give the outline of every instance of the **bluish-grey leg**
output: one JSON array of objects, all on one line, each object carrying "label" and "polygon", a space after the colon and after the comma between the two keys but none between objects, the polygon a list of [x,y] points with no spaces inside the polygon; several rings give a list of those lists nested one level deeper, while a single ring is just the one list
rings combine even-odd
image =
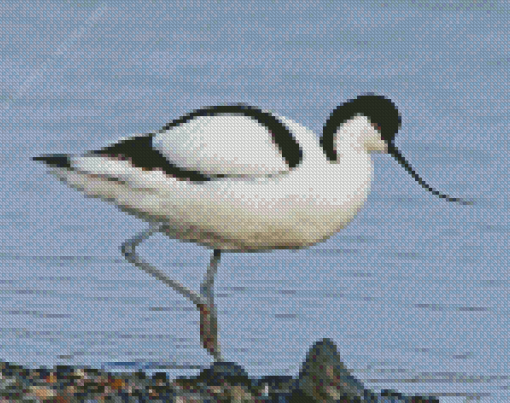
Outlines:
[{"label": "bluish-grey leg", "polygon": [[201,323],[201,330],[200,334],[203,347],[213,356],[216,361],[222,361],[217,333],[217,325],[216,312],[213,303],[213,297],[212,290],[216,271],[220,256],[220,252],[215,250],[206,274],[206,278],[202,285],[201,290],[205,289],[206,296],[201,295],[189,289],[178,282],[169,278],[162,272],[143,260],[136,254],[135,250],[137,246],[156,232],[161,230],[166,227],[161,224],[154,224],[153,222],[148,230],[142,232],[131,239],[126,241],[121,247],[122,252],[127,261],[161,281],[187,298],[195,304],[200,311]]},{"label": "bluish-grey leg", "polygon": [[200,288],[200,294],[207,300],[207,305],[202,305],[198,308],[202,311],[200,316],[201,320],[200,330],[202,345],[209,351],[214,351],[218,358],[217,361],[222,361],[221,356],[220,344],[218,338],[217,311],[214,302],[214,280],[221,255],[221,250],[214,250],[213,256],[212,256],[205,276]]}]

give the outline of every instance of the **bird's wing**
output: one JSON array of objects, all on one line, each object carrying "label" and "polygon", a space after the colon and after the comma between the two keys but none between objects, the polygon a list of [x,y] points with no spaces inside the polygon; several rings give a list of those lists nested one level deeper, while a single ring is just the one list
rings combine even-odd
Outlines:
[{"label": "bird's wing", "polygon": [[275,175],[287,172],[299,164],[303,155],[299,145],[288,128],[276,117],[259,109],[242,105],[234,105],[200,109],[170,123],[152,137],[152,147],[158,150],[169,163],[183,170],[196,172],[210,178],[221,177],[259,177]]}]

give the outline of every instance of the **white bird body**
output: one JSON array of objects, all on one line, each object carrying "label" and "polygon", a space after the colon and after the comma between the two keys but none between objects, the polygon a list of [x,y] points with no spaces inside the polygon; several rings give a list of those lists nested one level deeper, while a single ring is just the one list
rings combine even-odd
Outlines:
[{"label": "white bird body", "polygon": [[[368,195],[373,174],[371,152],[389,152],[424,188],[447,200],[467,203],[440,193],[428,186],[416,173],[394,145],[394,138],[401,124],[400,114],[392,101],[381,96],[364,95],[348,101],[335,109],[325,124],[320,141],[312,131],[289,119],[243,105],[212,107],[197,110],[171,122],[158,132],[126,138],[113,145],[80,156],[60,155],[39,156],[33,159],[45,162],[60,179],[91,197],[97,197],[115,204],[122,210],[151,223],[150,228],[124,243],[121,249],[127,260],[180,293],[194,303],[200,312],[202,345],[217,360],[222,360],[217,333],[217,320],[213,288],[215,275],[222,251],[240,252],[303,248],[327,239],[351,222],[363,205]],[[162,232],[172,238],[194,242],[215,249],[199,293],[192,291],[141,259],[135,252],[135,247],[156,232]]]},{"label": "white bird body", "polygon": [[[373,172],[373,167],[369,151],[363,143],[363,131],[367,129],[366,117],[360,116],[341,130],[346,134],[337,142],[341,157],[337,163],[327,161],[316,135],[310,130],[287,118],[276,116],[287,127],[303,151],[302,163],[295,169],[288,169],[264,129],[254,121],[253,127],[258,130],[258,148],[246,148],[242,141],[228,141],[230,156],[250,154],[258,155],[259,167],[255,164],[249,173],[245,166],[238,168],[233,160],[223,157],[223,164],[208,162],[215,174],[232,175],[201,183],[180,180],[168,176],[161,170],[143,170],[133,166],[129,161],[93,155],[70,157],[75,170],[54,170],[55,175],[91,197],[99,197],[140,218],[165,224],[165,233],[172,238],[196,242],[217,249],[235,251],[299,248],[309,246],[329,238],[352,220],[363,205],[368,195]],[[211,149],[200,148],[202,153],[192,153],[193,131],[187,131],[187,136],[174,136],[171,129],[155,136],[153,143],[161,149],[175,161],[180,156],[180,163],[190,169],[205,168],[205,150],[212,154]],[[222,119],[222,127],[236,127],[237,121],[229,125],[227,119]],[[204,136],[202,130],[201,144],[216,144]],[[236,136],[242,140],[247,133],[245,128]],[[271,167],[264,172],[263,167]],[[257,131],[250,130],[252,135]]]}]

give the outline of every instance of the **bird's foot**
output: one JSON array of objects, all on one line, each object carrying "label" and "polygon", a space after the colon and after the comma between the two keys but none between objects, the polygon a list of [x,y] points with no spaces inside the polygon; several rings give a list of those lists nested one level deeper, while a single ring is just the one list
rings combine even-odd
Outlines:
[{"label": "bird's foot", "polygon": [[217,320],[215,312],[214,307],[204,304],[200,304],[198,307],[200,311],[200,337],[203,347],[214,357],[216,361],[221,361],[220,347],[219,347],[217,331]]}]

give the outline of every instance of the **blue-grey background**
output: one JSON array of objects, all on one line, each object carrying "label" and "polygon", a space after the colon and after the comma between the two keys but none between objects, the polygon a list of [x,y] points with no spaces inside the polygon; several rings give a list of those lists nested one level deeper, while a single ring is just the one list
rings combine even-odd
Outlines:
[{"label": "blue-grey background", "polygon": [[[510,402],[509,382],[508,167],[509,97],[509,2],[490,1],[192,1],[108,1],[0,2],[1,151],[0,314],[0,359],[29,366],[62,364],[102,366],[117,362],[156,363],[208,366],[211,360],[199,343],[199,315],[191,303],[124,261],[118,246],[148,225],[97,199],[88,199],[46,174],[45,167],[29,159],[43,153],[77,153],[104,146],[128,134],[149,132],[198,107],[242,101],[291,118],[320,133],[330,111],[345,100],[370,91],[392,98],[402,114],[403,124],[396,143],[414,167],[430,185],[450,195],[477,200],[474,207],[449,203],[425,191],[388,155],[375,155],[375,181],[365,207],[346,230],[308,250],[224,256],[215,282],[223,355],[243,366],[253,376],[275,374],[296,376],[310,346],[326,336],[335,342],[346,365],[371,389],[392,388],[407,393],[435,393],[446,403],[481,397],[483,402]],[[210,250],[157,235],[138,249],[145,258],[196,290],[209,260]],[[199,370],[173,369],[171,377]]]}]

